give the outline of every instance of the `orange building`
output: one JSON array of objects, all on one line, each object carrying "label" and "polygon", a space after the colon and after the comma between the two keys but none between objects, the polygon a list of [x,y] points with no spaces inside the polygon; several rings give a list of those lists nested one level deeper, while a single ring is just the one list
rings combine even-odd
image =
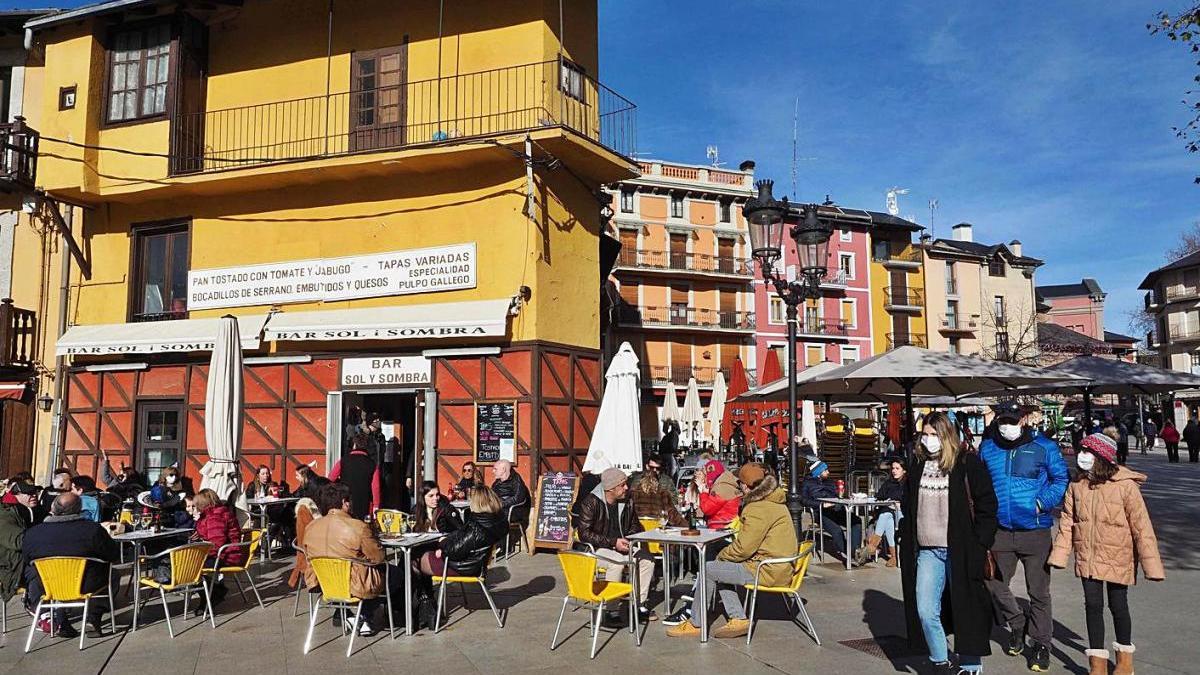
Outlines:
[{"label": "orange building", "polygon": [[658,437],[660,410],[667,385],[674,382],[681,396],[691,377],[696,377],[706,410],[717,373],[722,371],[727,382],[736,358],[753,365],[755,327],[752,262],[746,222],[741,208],[753,192],[754,162],[745,162],[736,170],[654,161],[642,161],[640,177],[624,181],[613,188],[615,213],[609,231],[622,245],[613,275],[621,298],[616,302],[613,348],[626,340],[635,348],[643,366],[643,434],[647,441]]}]

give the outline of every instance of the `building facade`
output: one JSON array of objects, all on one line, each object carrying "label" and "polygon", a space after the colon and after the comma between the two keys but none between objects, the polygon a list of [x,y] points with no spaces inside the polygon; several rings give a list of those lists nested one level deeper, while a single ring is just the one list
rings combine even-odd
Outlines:
[{"label": "building facade", "polygon": [[972,224],[961,223],[953,227],[951,239],[925,239],[921,246],[925,263],[924,275],[929,303],[930,321],[926,335],[930,348],[1012,362],[1036,364],[1038,355],[1038,324],[1039,308],[1034,285],[1034,272],[1044,261],[1023,255],[1021,243],[1015,240],[1007,244],[985,244],[974,241]]},{"label": "building facade", "polygon": [[738,358],[750,369],[755,361],[755,331],[762,318],[755,310],[752,281],[754,270],[742,206],[753,193],[754,165],[748,161],[735,170],[660,161],[641,161],[639,176],[611,186],[614,214],[609,231],[621,244],[613,275],[620,295],[615,307],[615,347],[625,340],[633,346],[643,366],[643,437],[657,439],[663,397],[670,383],[682,391],[694,376],[706,408],[718,371],[727,379]]},{"label": "building facade", "polygon": [[1079,283],[1073,284],[1049,285],[1038,286],[1036,290],[1038,294],[1049,306],[1048,311],[1044,312],[1047,321],[1069,329],[1087,336],[1094,340],[1105,341],[1104,306],[1106,295],[1095,278],[1083,278]]},{"label": "building facade", "polygon": [[925,276],[922,271],[924,259],[923,254],[913,236],[924,228],[914,223],[886,214],[874,213],[871,234],[871,299],[874,349],[877,354],[905,345],[928,347],[928,307]]},{"label": "building facade", "polygon": [[[244,3],[106,2],[37,19],[27,24],[44,65],[27,74],[26,109],[56,142],[40,168],[38,185],[76,215],[68,231],[81,241],[84,258],[30,256],[13,278],[29,294],[55,295],[66,278],[65,332],[43,331],[41,354],[59,355],[59,369],[47,360],[43,384],[63,392],[35,440],[41,473],[60,463],[91,474],[104,454],[153,474],[172,463],[193,477],[206,460],[203,419],[207,364],[219,316],[237,316],[246,354],[243,471],[264,463],[283,476],[313,460],[328,468],[345,448],[345,429],[356,408],[380,415],[402,445],[409,477],[451,481],[465,458],[513,457],[527,479],[544,470],[579,469],[602,393],[598,309],[601,185],[632,176],[634,106],[598,82],[596,2],[569,3],[561,17],[558,5],[509,1],[460,3],[439,17],[438,6],[374,1],[346,10],[319,0],[248,0]],[[31,252],[59,244],[36,215],[17,232],[17,245]]]},{"label": "building facade", "polygon": [[1144,302],[1145,310],[1154,321],[1154,329],[1146,335],[1147,346],[1157,352],[1160,367],[1200,375],[1200,251],[1176,260],[1149,273],[1138,287],[1145,291]]}]

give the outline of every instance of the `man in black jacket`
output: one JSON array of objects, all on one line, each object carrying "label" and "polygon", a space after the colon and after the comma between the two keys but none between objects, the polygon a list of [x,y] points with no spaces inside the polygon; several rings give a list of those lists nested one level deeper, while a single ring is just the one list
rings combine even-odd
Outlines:
[{"label": "man in black jacket", "polygon": [[[33,561],[43,558],[61,556],[97,558],[111,564],[120,560],[119,546],[100,524],[82,517],[81,497],[72,493],[64,493],[56,498],[51,506],[51,513],[42,523],[31,528],[25,533],[22,546],[28,602],[34,605],[43,593],[43,587]],[[109,581],[109,565],[89,563],[86,568],[82,591],[97,592],[102,590]],[[85,618],[89,635],[95,637],[102,636],[101,609],[92,603],[92,615]],[[64,618],[56,613],[55,622],[60,625],[55,632],[64,637],[78,635]],[[50,616],[44,615],[36,618],[40,630],[50,633]]]},{"label": "man in black jacket", "polygon": [[[507,460],[499,460],[491,467],[494,481],[491,487],[501,501],[502,513],[508,518],[510,523],[519,523],[524,526],[528,524],[530,509],[530,492],[518,473],[512,470],[512,463]],[[511,507],[511,516],[508,515]]]},{"label": "man in black jacket", "polygon": [[[628,496],[627,476],[620,469],[610,468],[601,473],[601,482],[580,503],[576,527],[580,542],[593,547],[598,557],[621,564],[606,565],[606,579],[610,581],[620,581],[630,549],[629,535],[644,531]],[[639,615],[643,621],[653,621],[658,617],[645,606],[654,571],[653,558],[644,547],[635,556],[638,570],[639,588]],[[609,621],[619,620],[623,617],[620,612],[610,612]]]}]

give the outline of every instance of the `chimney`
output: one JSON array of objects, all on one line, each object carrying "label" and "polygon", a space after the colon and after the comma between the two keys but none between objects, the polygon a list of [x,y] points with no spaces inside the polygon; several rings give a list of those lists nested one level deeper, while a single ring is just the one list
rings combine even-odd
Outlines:
[{"label": "chimney", "polygon": [[952,239],[956,241],[971,242],[973,241],[973,228],[971,224],[963,222],[953,226],[952,229]]},{"label": "chimney", "polygon": [[739,171],[751,173],[755,173],[754,172],[756,165],[755,161],[749,160],[744,160],[739,166]]},{"label": "chimney", "polygon": [[1009,244],[1009,248],[1013,255],[1018,256],[1022,256],[1022,243],[1018,240],[1013,239]]}]

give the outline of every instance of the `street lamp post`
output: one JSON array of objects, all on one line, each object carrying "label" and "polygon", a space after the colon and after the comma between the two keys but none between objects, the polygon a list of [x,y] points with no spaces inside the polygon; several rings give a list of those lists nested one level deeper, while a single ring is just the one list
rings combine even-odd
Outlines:
[{"label": "street lamp post", "polygon": [[799,534],[801,527],[802,506],[800,499],[799,449],[796,441],[797,429],[797,362],[798,306],[806,300],[820,298],[820,284],[827,272],[828,245],[833,229],[832,223],[819,218],[816,204],[801,205],[799,222],[786,230],[796,249],[800,265],[800,274],[792,281],[778,274],[774,266],[783,256],[784,219],[792,209],[787,199],[777,200],[772,196],[773,180],[761,180],[754,184],[759,193],[748,201],[742,211],[748,222],[753,258],[758,261],[764,281],[770,283],[787,308],[789,417],[788,452],[789,461],[788,480],[788,507]]}]

